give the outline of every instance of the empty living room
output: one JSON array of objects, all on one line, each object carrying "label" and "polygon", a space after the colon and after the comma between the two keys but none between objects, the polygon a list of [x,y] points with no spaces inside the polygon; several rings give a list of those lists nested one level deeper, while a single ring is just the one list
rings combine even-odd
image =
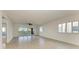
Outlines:
[{"label": "empty living room", "polygon": [[0,48],[7,49],[78,49],[79,47],[79,11],[77,10],[78,11],[72,10],[1,10],[0,13],[0,34],[1,32],[0,37]]},{"label": "empty living room", "polygon": [[77,0],[0,0],[0,59],[79,59],[79,6],[79,1]]}]

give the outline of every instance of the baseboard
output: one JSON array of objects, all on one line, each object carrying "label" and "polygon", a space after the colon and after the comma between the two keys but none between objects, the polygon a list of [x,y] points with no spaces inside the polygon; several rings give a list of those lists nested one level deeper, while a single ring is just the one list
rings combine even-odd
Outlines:
[{"label": "baseboard", "polygon": [[40,36],[40,37],[52,40],[57,41],[63,43],[72,44],[70,45],[78,46],[79,48],[79,45],[68,42],[67,42],[60,40],[50,38],[42,36]]},{"label": "baseboard", "polygon": [[10,43],[13,38],[13,37],[9,40],[7,40],[7,43]]},{"label": "baseboard", "polygon": [[36,36],[40,36],[38,35],[33,35]]}]

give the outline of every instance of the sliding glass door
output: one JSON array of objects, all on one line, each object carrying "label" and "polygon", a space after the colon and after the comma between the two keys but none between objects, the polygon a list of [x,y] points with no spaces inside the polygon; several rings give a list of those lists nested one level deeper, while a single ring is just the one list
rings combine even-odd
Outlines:
[{"label": "sliding glass door", "polygon": [[31,34],[31,29],[26,26],[28,25],[21,25],[18,30],[19,36],[30,36]]}]

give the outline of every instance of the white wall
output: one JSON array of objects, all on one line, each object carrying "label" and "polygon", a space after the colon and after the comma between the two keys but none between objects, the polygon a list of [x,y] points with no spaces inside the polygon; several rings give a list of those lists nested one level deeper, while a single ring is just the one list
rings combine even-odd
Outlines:
[{"label": "white wall", "polygon": [[7,42],[9,43],[13,38],[13,24],[8,18],[7,25]]},{"label": "white wall", "polygon": [[78,15],[76,16],[72,16],[60,19],[56,20],[53,21],[47,24],[44,24],[43,27],[44,31],[40,33],[40,36],[42,36],[53,39],[66,42],[74,44],[79,45],[79,33],[59,33],[58,30],[58,24],[60,24],[66,22],[78,20],[79,22],[79,16]]}]

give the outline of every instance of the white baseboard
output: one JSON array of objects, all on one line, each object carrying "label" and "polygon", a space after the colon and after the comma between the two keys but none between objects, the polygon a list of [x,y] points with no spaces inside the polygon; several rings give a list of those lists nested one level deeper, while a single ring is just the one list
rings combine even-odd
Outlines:
[{"label": "white baseboard", "polygon": [[77,46],[79,46],[78,44],[73,43],[60,40],[50,38],[42,36],[39,36],[45,38],[56,41],[65,43]]}]

